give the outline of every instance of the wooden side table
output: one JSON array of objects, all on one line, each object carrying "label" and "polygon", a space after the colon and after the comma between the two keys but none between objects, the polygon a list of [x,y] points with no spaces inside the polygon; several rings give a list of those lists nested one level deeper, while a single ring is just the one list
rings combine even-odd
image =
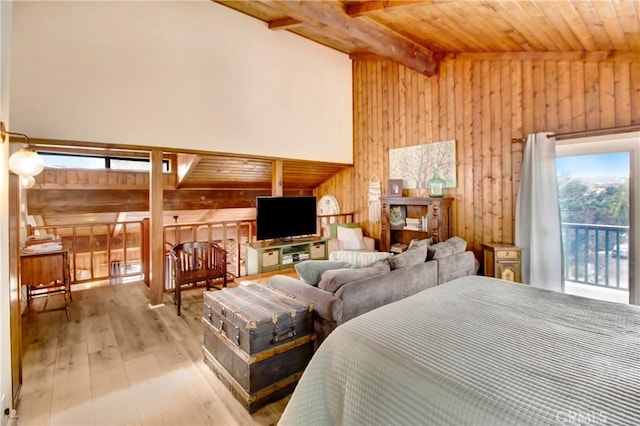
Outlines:
[{"label": "wooden side table", "polygon": [[521,282],[521,249],[513,245],[497,243],[482,244],[483,249],[484,265],[484,276],[499,278],[506,280],[519,283]]},{"label": "wooden side table", "polygon": [[[64,306],[60,308],[51,310],[65,310],[67,318],[70,320],[69,309],[69,301],[72,300],[70,285],[70,277],[68,253],[67,250],[52,251],[37,253],[24,253],[20,255],[21,263],[21,284],[27,286],[27,306],[30,306],[31,298],[41,296],[47,296],[57,293],[63,293],[64,301]],[[43,311],[46,311],[46,302],[45,307]]]}]

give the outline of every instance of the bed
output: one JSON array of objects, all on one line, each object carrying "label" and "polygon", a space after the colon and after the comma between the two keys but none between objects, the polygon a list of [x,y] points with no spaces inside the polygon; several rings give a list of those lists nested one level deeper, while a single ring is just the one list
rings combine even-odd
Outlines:
[{"label": "bed", "polygon": [[640,308],[567,295],[486,277],[472,276],[460,278],[367,313],[338,327],[321,346],[306,369],[281,418],[279,425],[391,424],[396,425],[425,424],[433,425],[590,424],[640,424]]}]

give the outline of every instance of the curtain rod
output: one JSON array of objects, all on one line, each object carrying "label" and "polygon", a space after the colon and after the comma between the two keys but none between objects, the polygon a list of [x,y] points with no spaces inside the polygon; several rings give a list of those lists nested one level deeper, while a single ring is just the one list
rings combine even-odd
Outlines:
[{"label": "curtain rod", "polygon": [[599,135],[604,135],[620,133],[637,130],[640,131],[640,125],[636,124],[637,125],[620,126],[600,129],[596,129],[580,131],[563,133],[559,133],[548,135],[547,134],[547,138],[555,137],[557,139],[568,139],[576,136]]},{"label": "curtain rod", "polygon": [[[640,124],[634,124],[636,125],[621,126],[599,129],[594,129],[581,131],[562,133],[553,133],[546,136],[549,138],[554,137],[557,139],[568,139],[572,137],[586,135],[603,135],[621,133],[631,131],[640,131]],[[522,143],[526,142],[526,138],[512,138],[511,141],[513,143]]]}]

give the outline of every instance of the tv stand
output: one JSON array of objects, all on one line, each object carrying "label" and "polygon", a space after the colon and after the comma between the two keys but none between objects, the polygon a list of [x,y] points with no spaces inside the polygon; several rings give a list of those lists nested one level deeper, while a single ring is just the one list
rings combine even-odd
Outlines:
[{"label": "tv stand", "polygon": [[245,249],[246,275],[253,275],[276,271],[293,267],[295,264],[305,260],[323,260],[327,259],[328,253],[328,240],[321,238],[303,238],[290,241],[262,241],[244,245]]}]

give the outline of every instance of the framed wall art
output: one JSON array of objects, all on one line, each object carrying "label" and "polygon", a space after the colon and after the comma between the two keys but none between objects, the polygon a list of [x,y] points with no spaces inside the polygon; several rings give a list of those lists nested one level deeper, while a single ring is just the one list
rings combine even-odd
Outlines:
[{"label": "framed wall art", "polygon": [[403,185],[403,179],[389,179],[388,181],[387,192],[387,196],[390,197],[402,197]]},{"label": "framed wall art", "polygon": [[389,151],[389,177],[390,181],[400,179],[403,181],[403,188],[408,189],[427,188],[427,182],[435,176],[436,169],[441,177],[446,183],[444,188],[452,188],[456,187],[456,157],[455,140],[448,141],[391,149]]}]

